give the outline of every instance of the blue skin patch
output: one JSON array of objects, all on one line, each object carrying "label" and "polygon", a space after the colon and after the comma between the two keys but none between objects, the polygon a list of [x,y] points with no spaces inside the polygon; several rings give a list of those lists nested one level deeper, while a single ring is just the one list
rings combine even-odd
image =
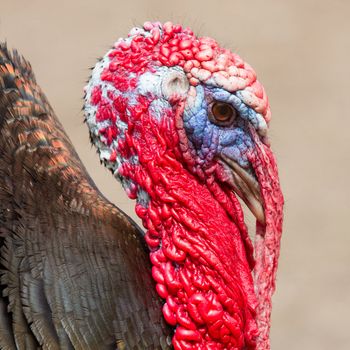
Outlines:
[{"label": "blue skin patch", "polygon": [[[196,96],[194,100],[186,104],[183,120],[185,129],[191,146],[196,152],[198,156],[197,164],[210,164],[214,157],[222,153],[235,161],[244,168],[249,168],[249,162],[247,157],[248,151],[254,146],[248,128],[249,121],[257,130],[258,126],[258,118],[255,111],[244,104],[240,98],[235,94],[230,93],[225,90],[215,87],[204,87],[200,84],[196,88]],[[213,101],[218,101],[228,103],[234,107],[238,113],[236,118],[230,126],[219,126],[210,121],[208,117],[208,112],[209,104]]]}]

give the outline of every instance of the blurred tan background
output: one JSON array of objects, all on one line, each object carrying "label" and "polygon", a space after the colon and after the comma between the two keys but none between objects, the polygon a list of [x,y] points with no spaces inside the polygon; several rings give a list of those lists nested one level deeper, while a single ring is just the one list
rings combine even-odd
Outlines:
[{"label": "blurred tan background", "polygon": [[214,37],[223,45],[236,51],[255,68],[269,95],[272,108],[271,140],[279,162],[280,174],[286,201],[284,233],[273,312],[272,337],[272,349],[309,350],[350,349],[350,234],[349,223],[350,119],[349,111],[350,77],[350,0],[298,0],[290,1],[268,0],[221,0],[208,2],[199,0],[147,1],[126,0],[122,1],[88,1],[0,0],[0,40],[7,39],[9,47],[16,47],[32,64],[38,80],[64,125],[85,165],[101,190],[108,198],[134,218],[133,203],[127,199],[119,185],[105,169],[100,166],[95,151],[89,146],[87,129],[82,122],[82,89],[89,74],[89,69],[118,37],[125,36],[133,25],[142,23],[146,20],[170,20],[191,26],[197,33]]}]

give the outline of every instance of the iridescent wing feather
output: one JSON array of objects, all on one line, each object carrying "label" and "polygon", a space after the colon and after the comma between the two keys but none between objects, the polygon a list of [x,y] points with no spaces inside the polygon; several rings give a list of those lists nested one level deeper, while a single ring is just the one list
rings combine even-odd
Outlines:
[{"label": "iridescent wing feather", "polygon": [[161,303],[155,291],[151,276],[149,259],[140,229],[123,213],[102,196],[87,173],[65,132],[36,81],[29,64],[15,52],[11,54],[3,43],[0,47],[0,254],[1,258],[0,309],[0,349],[168,349],[167,340],[170,331],[162,320]]}]

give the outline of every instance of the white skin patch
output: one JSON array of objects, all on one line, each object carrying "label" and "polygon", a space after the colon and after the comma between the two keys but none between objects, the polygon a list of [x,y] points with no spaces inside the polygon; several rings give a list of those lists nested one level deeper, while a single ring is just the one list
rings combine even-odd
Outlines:
[{"label": "white skin patch", "polygon": [[152,101],[149,108],[151,114],[159,121],[163,115],[165,109],[170,109],[171,107],[168,101],[164,99],[157,99],[153,101]]},{"label": "white skin patch", "polygon": [[161,74],[169,68],[165,67],[160,67],[157,71],[156,73],[148,72],[147,72],[140,76],[137,87],[138,92],[142,95],[146,97],[149,93],[150,94],[157,97],[161,96],[161,83],[163,78],[163,74]]}]

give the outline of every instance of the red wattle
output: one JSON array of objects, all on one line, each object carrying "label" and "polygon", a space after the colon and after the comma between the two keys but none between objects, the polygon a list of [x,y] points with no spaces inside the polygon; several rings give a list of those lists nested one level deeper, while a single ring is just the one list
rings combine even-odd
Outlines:
[{"label": "red wattle", "polygon": [[[147,230],[145,240],[151,252],[150,257],[153,266],[152,273],[158,293],[164,300],[163,313],[167,322],[176,327],[173,342],[175,350],[196,350],[269,349],[268,335],[270,323],[271,297],[274,287],[282,224],[282,210],[283,198],[279,187],[277,169],[271,150],[266,144],[267,124],[271,118],[267,97],[252,68],[237,55],[219,47],[215,40],[206,37],[196,38],[191,30],[168,22],[164,24],[147,22],[142,29],[135,29],[128,39],[118,41],[102,62],[94,77],[100,85],[90,90],[90,112],[87,119],[93,128],[92,137],[98,140],[97,145],[103,144],[101,158],[114,164],[108,164],[122,180],[129,197],[138,200],[135,210]],[[220,167],[214,161],[210,168],[201,167],[196,162],[194,149],[188,145],[188,136],[183,126],[183,114],[184,102],[177,96],[169,98],[160,116],[150,115],[150,105],[155,97],[153,92],[143,96],[136,92],[140,76],[147,72],[157,74],[158,66],[176,66],[185,73],[191,86],[189,94],[195,85],[208,83],[232,93],[239,91],[241,101],[248,107],[255,110],[258,123],[251,131],[255,142],[255,150],[248,156],[260,183],[266,216],[266,226],[258,225],[254,252],[244,221],[242,209],[232,189],[220,181]],[[265,143],[261,142],[258,133]]]},{"label": "red wattle", "polygon": [[[178,143],[178,136],[170,132],[169,125],[175,125],[175,120],[160,127],[148,113],[143,112],[134,126],[134,132],[144,134],[139,138],[134,138],[134,151],[140,150],[139,158],[140,166],[124,167],[123,176],[133,179],[150,194],[150,202],[146,208],[138,204],[136,210],[148,230],[145,237],[151,251],[150,255],[153,266],[152,274],[157,284],[156,288],[160,296],[165,299],[163,314],[168,323],[176,326],[173,342],[175,350],[193,349],[198,350],[211,349],[215,350],[247,349],[255,349],[255,339],[258,333],[255,318],[256,301],[250,267],[247,261],[247,255],[242,238],[246,233],[239,230],[243,227],[241,214],[236,214],[237,223],[228,216],[227,212],[217,200],[205,183],[199,183],[197,179],[186,170],[174,154],[173,149]],[[169,112],[168,118],[175,119],[174,115]]]}]

